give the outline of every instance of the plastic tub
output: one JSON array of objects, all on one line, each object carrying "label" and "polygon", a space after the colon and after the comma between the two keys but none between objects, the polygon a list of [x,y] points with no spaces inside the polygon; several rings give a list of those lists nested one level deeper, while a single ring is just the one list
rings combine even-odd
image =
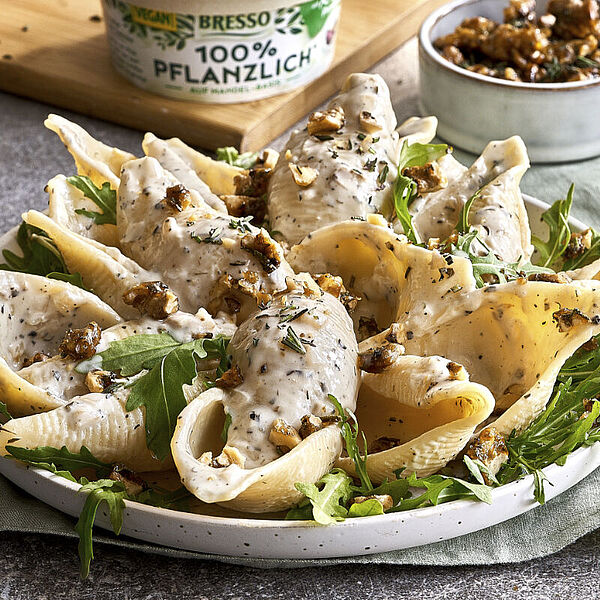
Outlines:
[{"label": "plastic tub", "polygon": [[136,0],[135,4],[114,0],[102,0],[112,60],[117,71],[136,86],[161,95],[207,103],[227,103],[251,101],[286,92],[312,81],[327,70],[333,57],[336,31],[342,0],[316,0],[300,3],[296,0],[255,0],[245,3],[234,0]]}]

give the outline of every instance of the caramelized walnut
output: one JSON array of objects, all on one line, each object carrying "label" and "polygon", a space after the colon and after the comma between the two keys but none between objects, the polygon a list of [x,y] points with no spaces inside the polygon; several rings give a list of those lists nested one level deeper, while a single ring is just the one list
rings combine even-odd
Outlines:
[{"label": "caramelized walnut", "polygon": [[276,419],[273,423],[269,435],[269,441],[279,448],[288,451],[297,446],[302,440],[297,430],[282,419]]},{"label": "caramelized walnut", "polygon": [[254,235],[249,234],[244,236],[240,241],[241,248],[250,252],[258,258],[263,268],[266,273],[271,273],[277,269],[281,263],[281,257],[276,243],[265,232],[261,230],[258,234]]},{"label": "caramelized walnut", "polygon": [[[479,434],[469,445],[466,452],[467,456],[474,460],[478,460],[486,466],[493,474],[497,473],[503,463],[508,460],[508,452],[504,437],[493,427],[487,427],[479,433]],[[486,483],[490,483],[485,474],[483,474]]]},{"label": "caramelized walnut", "polygon": [[126,491],[129,496],[136,496],[148,488],[147,483],[138,475],[124,466],[125,465],[115,464],[109,476],[109,479],[120,482],[124,485]]},{"label": "caramelized walnut", "polygon": [[45,361],[46,360],[51,357],[42,353],[38,352],[33,355],[33,356],[26,358],[23,362],[22,368],[26,368],[36,363]]},{"label": "caramelized walnut", "polygon": [[230,389],[235,387],[244,382],[243,377],[239,367],[236,365],[224,372],[222,376],[215,381],[215,386],[222,389]]},{"label": "caramelized walnut", "polygon": [[115,373],[111,371],[99,370],[91,371],[86,374],[85,383],[91,393],[102,393],[110,387],[110,386],[115,384],[117,377]]},{"label": "caramelized walnut", "polygon": [[343,108],[337,106],[322,112],[318,111],[313,113],[309,117],[307,125],[308,133],[311,135],[328,132],[333,132],[342,128],[345,123],[345,117]]},{"label": "caramelized walnut", "polygon": [[188,208],[191,204],[191,195],[188,189],[181,184],[177,184],[166,189],[166,195],[163,201],[165,205],[179,212],[180,212]]},{"label": "caramelized walnut", "polygon": [[69,329],[59,346],[58,351],[63,358],[69,357],[75,360],[85,360],[91,358],[96,352],[96,348],[101,340],[101,330],[98,324],[92,321],[86,327],[79,329]]},{"label": "caramelized walnut", "polygon": [[398,344],[385,344],[385,345],[373,348],[359,354],[358,359],[358,365],[360,369],[369,373],[381,373],[394,364],[397,358],[402,355],[402,347]]},{"label": "caramelized walnut", "polygon": [[147,314],[155,319],[164,319],[179,310],[179,302],[177,297],[167,285],[160,281],[155,281],[151,282],[145,282],[133,287],[123,294],[123,300],[127,305],[131,305],[143,314]]},{"label": "caramelized walnut", "polygon": [[585,324],[590,322],[590,319],[578,309],[571,309],[563,308],[553,313],[553,318],[556,322],[560,332],[566,332],[575,326]]},{"label": "caramelized walnut", "polygon": [[379,495],[381,494],[371,494],[373,495],[361,496],[357,496],[352,500],[352,504],[360,504],[372,499],[377,500],[382,506],[384,511],[388,510],[394,506],[393,500],[391,495],[387,494]]},{"label": "caramelized walnut", "polygon": [[429,193],[448,186],[448,180],[441,170],[437,162],[430,162],[425,165],[406,168],[403,171],[403,175],[407,176],[416,181],[419,194]]}]

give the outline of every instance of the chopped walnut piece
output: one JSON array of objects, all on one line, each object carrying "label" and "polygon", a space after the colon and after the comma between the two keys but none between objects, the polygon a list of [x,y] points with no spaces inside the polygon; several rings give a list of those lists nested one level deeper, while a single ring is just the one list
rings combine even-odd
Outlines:
[{"label": "chopped walnut piece", "polygon": [[[466,451],[467,456],[474,460],[478,460],[486,466],[492,474],[496,474],[504,462],[508,461],[508,452],[505,439],[494,427],[487,427],[479,433],[477,437],[472,440]],[[488,478],[483,474],[484,480],[489,484]]]},{"label": "chopped walnut piece", "polygon": [[318,171],[313,168],[304,166],[302,167],[296,164],[289,162],[288,165],[292,174],[292,176],[296,184],[301,187],[307,187],[313,183],[317,179],[318,175]]},{"label": "chopped walnut piece", "polygon": [[556,322],[560,332],[568,332],[571,328],[575,326],[589,323],[591,320],[578,309],[571,309],[563,308],[553,313],[553,318]]},{"label": "chopped walnut piece", "polygon": [[117,378],[116,374],[113,371],[97,370],[95,371],[91,371],[86,374],[85,383],[91,393],[103,393],[108,388],[116,382]]},{"label": "chopped walnut piece", "polygon": [[437,162],[431,162],[421,166],[416,166],[403,169],[403,175],[411,178],[416,181],[419,194],[429,193],[447,187],[448,181],[446,177],[441,170]]},{"label": "chopped walnut piece", "polygon": [[275,167],[279,157],[279,153],[275,150],[271,148],[265,148],[256,162],[255,168],[272,169]]},{"label": "chopped walnut piece", "polygon": [[[260,275],[254,271],[245,271],[240,279],[234,279],[231,275],[225,274],[220,279],[217,287],[221,287],[230,290],[240,292],[255,299],[259,307],[266,307],[272,300],[272,295],[264,291],[261,286]],[[236,308],[235,299],[227,296],[225,299],[226,304],[234,313]],[[221,294],[216,294],[215,300],[218,305],[221,301]],[[211,310],[216,310],[218,306],[212,306]],[[241,306],[237,308],[238,313]]]},{"label": "chopped walnut piece", "polygon": [[547,8],[547,12],[556,17],[556,22],[553,28],[553,35],[564,39],[583,38],[589,34],[600,35],[600,12],[597,0],[549,0]]},{"label": "chopped walnut piece", "polygon": [[282,419],[276,419],[273,423],[269,435],[269,441],[279,448],[290,450],[297,446],[302,440],[297,430]]},{"label": "chopped walnut piece", "polygon": [[191,195],[188,189],[181,184],[177,184],[166,189],[166,195],[163,201],[164,204],[173,209],[180,212],[188,208],[191,204]]},{"label": "chopped walnut piece", "polygon": [[358,365],[360,369],[369,373],[380,373],[394,364],[397,358],[402,355],[402,346],[398,344],[385,344],[385,345],[373,348],[359,354],[358,359]]},{"label": "chopped walnut piece", "polygon": [[221,452],[218,456],[214,457],[211,451],[204,452],[199,458],[200,462],[214,468],[224,468],[232,465],[236,465],[243,468],[245,463],[245,458],[235,447],[229,446],[224,446]]},{"label": "chopped walnut piece", "polygon": [[304,415],[301,419],[301,425],[298,431],[301,438],[304,439],[323,428],[323,424],[322,420],[318,416],[310,414],[311,415]]},{"label": "chopped walnut piece", "polygon": [[262,168],[257,169],[252,169],[245,173],[237,175],[234,179],[235,190],[237,195],[255,197],[261,197],[268,192],[267,191],[272,171],[270,169]]},{"label": "chopped walnut piece", "polygon": [[397,344],[399,343],[401,328],[398,323],[392,323],[389,328],[385,336],[385,341],[393,344]]},{"label": "chopped walnut piece", "polygon": [[215,381],[215,386],[222,389],[228,389],[233,388],[241,384],[244,380],[241,372],[238,366],[236,365],[224,372],[222,376]]},{"label": "chopped walnut piece", "polygon": [[126,491],[129,496],[136,496],[148,488],[147,482],[134,472],[123,466],[125,465],[115,464],[109,476],[109,479],[120,482],[124,485]]},{"label": "chopped walnut piece", "polygon": [[75,360],[83,360],[91,358],[95,353],[101,337],[101,330],[98,324],[92,321],[86,327],[79,329],[69,329],[62,341],[58,349],[60,355],[64,358],[69,357]]},{"label": "chopped walnut piece", "polygon": [[533,22],[536,16],[535,12],[536,8],[536,0],[510,0],[509,6],[503,9],[504,22],[513,24],[525,22]]},{"label": "chopped walnut piece", "polygon": [[151,281],[142,283],[130,289],[123,294],[123,300],[125,304],[130,305],[137,309],[142,314],[147,314],[157,320],[164,319],[173,314],[179,310],[179,302],[177,297],[167,285],[160,281]]},{"label": "chopped walnut piece", "polygon": [[569,283],[571,280],[566,274],[562,273],[531,273],[527,278],[528,281],[544,282],[562,284]]},{"label": "chopped walnut piece", "polygon": [[395,438],[383,436],[374,440],[368,447],[368,453],[373,454],[381,452],[386,451],[402,444],[401,440]]},{"label": "chopped walnut piece", "polygon": [[447,364],[447,368],[450,374],[450,379],[453,380],[468,381],[468,376],[467,372],[463,366],[455,362],[450,362]]},{"label": "chopped walnut piece", "polygon": [[253,223],[260,224],[264,222],[266,215],[266,201],[264,196],[258,197],[238,195],[221,195],[220,198],[225,204],[229,215],[236,217],[244,217],[253,216]]},{"label": "chopped walnut piece", "polygon": [[359,121],[361,129],[362,129],[368,133],[373,133],[378,131],[382,129],[382,125],[379,124],[373,115],[373,114],[367,111],[362,111],[359,116]]},{"label": "chopped walnut piece", "polygon": [[307,125],[308,133],[312,135],[321,133],[337,131],[343,127],[345,123],[345,117],[343,107],[336,106],[323,112],[319,111],[312,113],[309,117]]},{"label": "chopped walnut piece", "polygon": [[36,352],[33,356],[26,358],[23,362],[22,368],[26,368],[36,363],[44,361],[51,357],[39,352]]},{"label": "chopped walnut piece", "polygon": [[336,415],[325,415],[320,417],[311,414],[309,415],[304,415],[301,419],[301,426],[298,431],[301,438],[304,439],[310,435],[324,428],[335,424],[340,421],[340,417]]},{"label": "chopped walnut piece", "polygon": [[386,494],[381,495],[377,494],[371,494],[373,495],[361,496],[357,496],[352,500],[352,504],[360,504],[373,499],[378,501],[382,506],[384,511],[388,510],[394,506],[392,495]]},{"label": "chopped walnut piece", "polygon": [[349,313],[353,311],[361,298],[354,296],[346,290],[343,284],[342,278],[338,276],[334,276],[328,273],[315,275],[315,280],[321,289],[339,299]]},{"label": "chopped walnut piece", "polygon": [[279,267],[282,259],[276,243],[268,234],[261,230],[258,234],[254,235],[250,234],[244,236],[240,241],[241,248],[250,252],[258,258],[263,268],[266,273],[271,273]]},{"label": "chopped walnut piece", "polygon": [[582,232],[575,232],[571,234],[570,240],[564,253],[564,257],[567,259],[573,259],[580,256],[591,247],[592,239],[593,235],[591,229],[588,229]]},{"label": "chopped walnut piece", "polygon": [[448,45],[443,48],[441,52],[442,56],[447,60],[453,64],[457,65],[461,65],[465,63],[465,58],[463,54],[460,49],[456,46],[452,45]]}]

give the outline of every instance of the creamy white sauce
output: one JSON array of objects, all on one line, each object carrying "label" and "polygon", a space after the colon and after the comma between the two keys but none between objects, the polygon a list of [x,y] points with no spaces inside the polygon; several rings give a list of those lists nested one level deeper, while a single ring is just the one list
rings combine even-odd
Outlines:
[{"label": "creamy white sauce", "polygon": [[[316,298],[294,292],[281,297],[268,308],[257,313],[241,325],[231,342],[232,364],[239,366],[244,379],[243,383],[227,394],[224,403],[225,411],[233,417],[228,432],[227,444],[236,448],[246,457],[245,468],[257,467],[276,459],[281,455],[268,438],[273,422],[280,418],[298,430],[302,416],[312,414],[318,415],[335,414],[334,408],[327,398],[328,393],[334,395],[344,407],[354,409],[359,381],[357,369],[357,345],[352,329],[352,323],[341,303],[328,293]],[[290,326],[298,336],[310,343],[302,344],[306,354],[301,354],[281,343],[288,334]],[[288,321],[284,319],[297,314],[307,308],[298,318]]]}]

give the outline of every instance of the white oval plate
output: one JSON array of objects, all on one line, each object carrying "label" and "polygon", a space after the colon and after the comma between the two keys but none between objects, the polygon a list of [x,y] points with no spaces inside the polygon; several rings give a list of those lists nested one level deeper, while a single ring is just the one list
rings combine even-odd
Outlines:
[{"label": "white oval plate", "polygon": [[[528,476],[522,480],[494,489],[492,505],[469,500],[461,500],[435,506],[397,513],[347,520],[327,527],[304,521],[292,521],[258,518],[236,518],[187,513],[157,508],[127,501],[122,533],[132,538],[185,550],[241,557],[281,559],[310,558],[327,558],[362,555],[414,547],[453,538],[489,527],[519,515],[537,506],[533,498],[533,476]],[[0,472],[20,488],[53,507],[72,516],[79,516],[86,496],[78,492],[78,485],[44,470],[28,467],[12,459],[0,458]],[[552,465],[543,470],[553,486],[546,486],[546,500],[557,496],[583,479],[600,465],[600,444],[576,450],[567,460],[567,468]],[[543,235],[540,214],[549,207],[539,200],[524,196],[534,234]],[[109,519],[99,510],[96,525],[111,530]],[[14,231],[0,238],[0,247],[6,247]],[[570,218],[571,226],[578,229],[586,228],[580,221]]]}]

